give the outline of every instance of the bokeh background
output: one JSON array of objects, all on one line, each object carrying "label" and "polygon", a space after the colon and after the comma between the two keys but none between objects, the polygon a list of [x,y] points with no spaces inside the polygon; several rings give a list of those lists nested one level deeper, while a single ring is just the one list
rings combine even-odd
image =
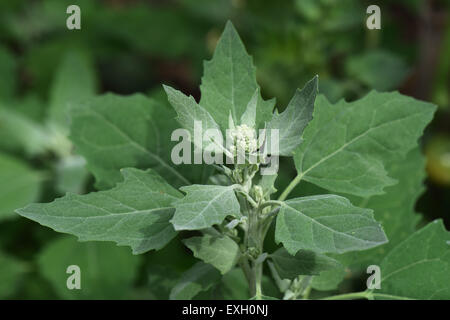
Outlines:
[{"label": "bokeh background", "polygon": [[[84,168],[84,160],[77,155],[67,137],[67,128],[55,125],[61,117],[58,104],[105,92],[124,94],[142,92],[166,104],[161,84],[169,84],[198,99],[203,60],[210,58],[226,21],[231,20],[239,32],[257,67],[257,75],[264,97],[277,97],[277,107],[283,109],[296,89],[318,73],[320,81],[320,92],[333,102],[343,98],[352,101],[365,95],[371,88],[381,91],[398,90],[404,94],[435,103],[439,110],[420,143],[427,160],[426,190],[419,199],[416,210],[424,215],[424,222],[441,217],[450,229],[450,2],[445,0],[397,0],[387,1],[331,0],[264,1],[252,0],[186,0],[160,1],[116,0],[0,0],[0,298],[33,299],[109,298],[164,299],[181,273],[194,263],[189,251],[173,240],[164,251],[132,257],[130,249],[108,243],[80,243],[70,236],[64,236],[14,214],[14,210],[32,202],[48,202],[68,192],[85,193],[93,189],[93,179]],[[231,273],[220,290],[224,298],[247,299],[248,294],[239,274]],[[65,268],[71,264],[80,264],[85,285],[81,291],[67,291]],[[382,30],[369,30],[365,27],[366,9],[371,3],[381,6]],[[81,7],[81,30],[69,31],[66,27],[66,9],[72,3]],[[284,184],[295,172],[288,162],[279,183]],[[266,279],[265,290],[270,297],[273,284]]]}]

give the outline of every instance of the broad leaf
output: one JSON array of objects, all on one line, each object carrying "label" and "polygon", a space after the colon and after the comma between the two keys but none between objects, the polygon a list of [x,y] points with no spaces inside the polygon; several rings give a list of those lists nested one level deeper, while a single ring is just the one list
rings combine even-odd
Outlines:
[{"label": "broad leaf", "polygon": [[41,178],[40,174],[28,167],[28,165],[20,160],[0,153],[0,220],[16,217],[18,216],[14,214],[14,210],[24,206],[25,205],[38,199],[40,192],[40,184]]},{"label": "broad leaf", "polygon": [[120,179],[120,169],[128,167],[147,168],[152,168],[160,174],[167,180],[177,186],[190,183],[187,179],[174,168],[170,158],[170,150],[166,150],[170,140],[165,123],[165,115],[168,111],[153,101],[140,94],[124,97],[111,94],[107,94],[92,99],[84,104],[79,104],[71,109],[71,139],[75,144],[77,153],[81,154],[87,161],[87,168],[95,175],[97,182],[97,187],[104,189],[114,186]]},{"label": "broad leaf", "polygon": [[375,221],[371,210],[355,207],[345,198],[335,195],[319,195],[289,200],[283,203],[277,218],[275,236],[277,242],[281,242],[290,254],[294,255],[301,249],[313,251],[319,253],[343,253],[348,251],[363,250],[385,243],[387,239],[379,223]]},{"label": "broad leaf", "polygon": [[399,184],[385,188],[386,194],[379,195],[364,199],[354,197],[350,199],[354,205],[374,210],[374,216],[377,221],[381,223],[388,238],[389,242],[381,246],[366,251],[349,253],[339,257],[340,261],[355,269],[365,269],[368,265],[377,264],[390,250],[416,231],[417,225],[421,217],[414,209],[417,200],[424,190],[423,181],[425,177],[425,169],[424,171],[425,159],[417,147],[406,156],[405,159],[388,164],[386,168],[390,176],[398,180]]},{"label": "broad leaf", "polygon": [[135,255],[154,249],[161,249],[177,234],[169,222],[173,215],[174,209],[170,203],[182,196],[180,193],[165,182],[162,178],[152,171],[143,171],[136,169],[123,169],[124,181],[111,190],[92,193],[85,195],[68,194],[64,197],[47,204],[33,204],[16,211],[21,215],[60,232],[68,233],[78,236],[81,241],[113,241],[120,245],[127,245],[132,248]]},{"label": "broad leaf", "polygon": [[270,255],[276,270],[281,279],[293,279],[300,275],[317,275],[324,271],[331,270],[338,268],[340,265],[337,261],[327,256],[310,251],[304,250],[297,252],[295,256],[288,253],[285,248],[281,248]]},{"label": "broad leaf", "polygon": [[314,276],[310,284],[312,288],[316,290],[327,291],[334,290],[338,288],[338,286],[343,280],[346,274],[346,270],[341,264],[341,267],[326,271],[322,272],[319,276]]},{"label": "broad leaf", "polygon": [[177,201],[173,204],[176,209],[172,222],[176,230],[194,230],[207,228],[215,224],[220,224],[228,216],[241,217],[240,208],[234,190],[235,186],[199,185],[184,186],[180,190],[186,193],[185,197]]},{"label": "broad leaf", "polygon": [[[83,243],[77,242],[73,237],[64,237],[53,242],[46,247],[40,254],[38,258],[38,263],[40,271],[51,284],[59,296],[64,299],[117,299],[128,298],[137,274],[140,260],[137,256],[130,255],[128,249],[117,247],[110,243],[101,243],[97,242]],[[72,274],[67,272],[67,268],[72,265],[76,265],[80,268],[81,290],[69,290],[67,286],[68,279]]]},{"label": "broad leaf", "polygon": [[223,274],[227,273],[236,263],[239,256],[239,247],[235,241],[226,236],[217,237],[206,234],[200,237],[193,237],[183,241],[186,246],[194,252],[194,256],[215,267]]},{"label": "broad leaf", "polygon": [[[204,63],[204,74],[200,88],[201,90],[201,96],[200,105],[206,109],[214,118],[224,131],[228,127],[228,119],[230,112],[235,123],[238,123],[256,89],[259,88],[256,82],[255,68],[253,64],[252,59],[247,53],[243,44],[231,22],[227,22],[225,29],[216,47],[212,60],[208,61]],[[265,101],[258,95],[256,118],[256,124],[258,128],[263,126],[264,122],[270,119],[274,105],[274,100]]]},{"label": "broad leaf", "polygon": [[268,132],[267,131],[268,136],[267,141],[271,142],[270,135],[270,130],[274,129],[279,130],[279,155],[286,156],[291,156],[295,148],[300,144],[302,140],[301,138],[303,131],[312,118],[315,100],[318,89],[318,77],[316,76],[306,84],[302,90],[297,89],[293,97],[286,108],[281,114],[275,113],[267,126]]},{"label": "broad leaf", "polygon": [[435,220],[412,235],[392,250],[382,261],[380,265],[381,275],[381,289],[373,291],[375,298],[410,299],[450,299],[450,233],[445,228],[441,220]]},{"label": "broad leaf", "polygon": [[316,101],[314,117],[303,134],[304,141],[295,151],[294,159],[299,176],[303,179],[331,191],[353,194],[358,196],[365,197],[383,193],[385,187],[395,184],[397,182],[388,176],[384,164],[396,159],[400,159],[410,150],[417,145],[417,140],[431,119],[436,108],[432,104],[419,101],[412,98],[395,93],[382,93],[372,92],[363,98],[352,103],[348,103],[342,100],[335,105],[331,105],[323,96],[319,97]]},{"label": "broad leaf", "polygon": [[170,299],[175,300],[186,300],[191,299],[201,292],[207,290],[220,280],[221,276],[219,271],[217,269],[210,265],[202,262],[198,262],[191,268],[184,273],[181,277],[177,284],[172,290],[170,294]]}]

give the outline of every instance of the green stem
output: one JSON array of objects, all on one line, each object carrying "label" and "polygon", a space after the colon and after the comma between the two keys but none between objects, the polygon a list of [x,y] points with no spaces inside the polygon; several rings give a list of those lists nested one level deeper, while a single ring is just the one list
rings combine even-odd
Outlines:
[{"label": "green stem", "polygon": [[303,175],[302,174],[298,174],[285,189],[277,200],[281,201],[285,200],[293,189],[299,184],[302,179]]},{"label": "green stem", "polygon": [[370,299],[372,298],[372,294],[371,293],[366,291],[361,291],[363,292],[358,292],[343,294],[332,296],[327,297],[322,299],[323,300],[339,300],[358,299],[362,298],[366,299]]}]

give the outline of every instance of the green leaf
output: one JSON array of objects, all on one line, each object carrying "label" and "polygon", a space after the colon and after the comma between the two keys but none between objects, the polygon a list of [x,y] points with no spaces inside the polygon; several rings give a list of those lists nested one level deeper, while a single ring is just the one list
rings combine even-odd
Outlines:
[{"label": "green leaf", "polygon": [[290,254],[284,248],[280,248],[270,255],[276,270],[281,279],[293,279],[300,275],[317,275],[324,271],[331,270],[338,268],[340,265],[337,261],[327,256],[310,251],[304,250],[297,252],[294,256]]},{"label": "green leaf", "polygon": [[450,233],[444,227],[442,220],[436,220],[419,230],[402,242],[386,255],[380,264],[381,276],[381,289],[373,291],[375,298],[380,294],[379,298],[408,299],[450,299],[450,283],[449,279],[450,269]]},{"label": "green leaf", "polygon": [[[255,128],[256,126],[256,117],[258,98],[260,95],[260,90],[261,89],[257,88],[251,99],[248,103],[245,111],[242,115],[240,121],[240,125],[244,124],[251,128]],[[231,128],[229,125],[230,129],[234,129],[235,128]],[[232,116],[231,119],[232,121]]]},{"label": "green leaf", "polygon": [[217,269],[210,265],[202,262],[198,262],[191,268],[184,273],[183,274],[177,284],[172,290],[170,294],[170,300],[186,300],[191,299],[201,292],[206,291],[219,281],[221,277],[220,273]]},{"label": "green leaf", "polygon": [[364,199],[353,197],[350,198],[353,204],[374,210],[374,216],[377,221],[381,223],[388,238],[389,242],[381,246],[365,251],[348,253],[339,257],[339,261],[352,268],[356,269],[365,270],[369,264],[377,264],[390,250],[416,231],[417,225],[421,217],[414,209],[417,200],[424,190],[423,181],[425,177],[425,159],[418,148],[414,148],[404,159],[390,163],[386,167],[389,175],[398,180],[398,184],[385,188],[386,194],[379,195]]},{"label": "green leaf", "polygon": [[[235,124],[240,119],[258,86],[256,79],[255,69],[252,59],[247,53],[243,44],[231,22],[228,21],[224,31],[216,47],[212,60],[208,61],[204,63],[204,74],[200,88],[201,90],[201,96],[200,105],[204,108],[211,114],[222,129],[228,128],[228,118],[230,111]],[[256,124],[258,128],[270,119],[274,105],[274,100],[265,101],[259,96],[257,101]]]},{"label": "green leaf", "polygon": [[279,155],[286,156],[291,156],[295,148],[300,144],[302,140],[301,138],[303,131],[312,118],[314,106],[314,102],[318,91],[318,77],[316,76],[306,84],[302,90],[297,89],[293,97],[286,108],[281,114],[275,113],[267,126],[268,132],[268,137],[266,141],[271,141],[270,136],[270,130],[275,129],[279,130]]},{"label": "green leaf", "polygon": [[69,122],[68,113],[68,106],[75,103],[82,101],[93,96],[96,91],[97,83],[92,62],[86,54],[78,50],[74,49],[67,52],[57,70],[50,93],[49,117],[51,122],[58,126],[58,130],[61,130],[67,134],[67,126]]},{"label": "green leaf", "polygon": [[28,167],[28,165],[20,160],[0,153],[0,221],[4,219],[18,217],[14,214],[14,210],[24,206],[25,205],[38,199],[40,192],[40,186],[41,176],[35,171]]},{"label": "green leaf", "polygon": [[124,97],[111,94],[107,94],[102,96],[91,99],[84,104],[80,104],[71,109],[71,139],[75,144],[77,152],[87,160],[87,168],[95,175],[97,182],[96,186],[101,189],[112,188],[120,179],[120,169],[128,167],[145,168],[152,168],[167,179],[172,185],[179,186],[190,182],[174,168],[170,159],[170,151],[166,149],[170,144],[170,136],[166,132],[173,129],[165,126],[167,111],[160,105],[140,94]]},{"label": "green leaf", "polygon": [[239,256],[239,247],[235,241],[226,236],[213,236],[206,234],[200,237],[194,237],[184,240],[183,243],[194,252],[194,256],[212,265],[216,268],[223,274],[227,273],[236,263]]},{"label": "green leaf", "polygon": [[295,151],[294,157],[297,170],[300,178],[332,191],[352,194],[363,197],[382,194],[385,187],[395,184],[396,181],[388,176],[384,164],[396,159],[401,159],[406,153],[417,145],[417,141],[426,126],[432,118],[436,107],[429,103],[422,102],[398,93],[382,93],[372,92],[363,98],[352,103],[348,103],[342,100],[335,105],[331,105],[322,95],[317,99],[313,119],[305,130],[303,136],[304,141]]},{"label": "green leaf", "polygon": [[322,272],[319,276],[314,276],[310,284],[313,289],[323,291],[328,291],[337,289],[339,284],[342,282],[346,274],[345,268],[341,264],[341,267],[326,271]]},{"label": "green leaf", "polygon": [[268,197],[272,194],[278,191],[275,187],[275,182],[278,176],[277,174],[272,174],[274,175],[261,175],[258,185],[262,188],[264,197]]},{"label": "green leaf", "polygon": [[20,280],[22,276],[25,271],[25,267],[23,263],[10,256],[0,252],[0,298],[7,298],[15,292],[18,287]]},{"label": "green leaf", "polygon": [[199,185],[184,186],[180,190],[186,193],[185,197],[172,204],[177,208],[171,221],[176,230],[195,230],[207,228],[215,224],[220,224],[228,216],[241,217],[240,208],[234,190],[235,186]]},{"label": "green leaf", "polygon": [[245,300],[249,299],[250,295],[247,281],[243,272],[241,268],[234,268],[223,276],[221,281],[218,286],[217,290],[220,295],[219,299],[230,300]]},{"label": "green leaf", "polygon": [[[202,126],[202,130],[205,131],[209,129],[217,129],[220,133],[220,128],[210,114],[202,106],[198,105],[192,96],[188,97],[181,92],[165,85],[164,90],[166,91],[169,101],[177,113],[178,115],[177,120],[184,128],[188,130],[191,135],[191,141],[195,143],[194,134],[194,121],[200,121]],[[204,140],[203,145],[198,145],[199,148],[206,148],[211,141]]]},{"label": "green leaf", "polygon": [[320,195],[289,200],[283,203],[277,218],[275,236],[277,243],[281,242],[290,254],[294,255],[301,249],[313,251],[319,253],[343,253],[348,251],[363,250],[385,243],[387,239],[379,223],[375,221],[371,210],[355,207],[345,198],[335,195]]},{"label": "green leaf", "polygon": [[169,185],[159,176],[151,170],[145,171],[130,168],[122,170],[124,181],[111,190],[96,192],[85,195],[68,194],[64,197],[47,204],[33,204],[16,211],[21,215],[60,232],[73,234],[79,237],[80,241],[113,241],[120,245],[127,245],[132,248],[135,255],[154,249],[161,249],[177,234],[169,222],[173,215],[174,209],[171,203],[181,197],[180,193]]},{"label": "green leaf", "polygon": [[[77,242],[73,237],[64,237],[49,244],[40,254],[38,258],[38,263],[40,271],[43,275],[51,284],[59,296],[64,299],[116,299],[127,298],[131,290],[137,274],[140,260],[137,256],[130,255],[127,249],[123,248],[117,247],[109,243],[101,243],[97,242],[83,243]],[[80,278],[81,290],[69,290],[67,287],[67,281],[71,274],[67,272],[67,268],[72,265],[77,265],[80,269]]]}]

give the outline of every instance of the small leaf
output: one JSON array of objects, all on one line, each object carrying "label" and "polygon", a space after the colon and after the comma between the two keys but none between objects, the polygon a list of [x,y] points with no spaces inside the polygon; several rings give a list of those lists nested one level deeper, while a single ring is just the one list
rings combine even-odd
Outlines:
[{"label": "small leaf", "polygon": [[191,268],[184,273],[181,277],[177,284],[172,290],[170,294],[170,300],[186,300],[191,299],[201,292],[206,291],[210,288],[216,283],[220,281],[221,276],[219,271],[211,265],[202,262],[198,262]]},{"label": "small leaf", "polygon": [[272,174],[274,175],[261,175],[258,185],[262,188],[264,197],[267,197],[276,192],[278,191],[275,187],[275,182],[278,176],[277,174]]},{"label": "small leaf", "polygon": [[[163,86],[167,94],[169,101],[177,113],[178,115],[177,120],[182,126],[190,132],[192,142],[195,143],[194,121],[198,121],[201,122],[203,132],[209,129],[216,129],[220,132],[220,128],[210,114],[202,106],[198,105],[192,96],[188,97],[181,92],[168,86]],[[203,139],[205,136],[201,139],[203,140],[203,145],[198,145],[199,148],[206,148],[211,142]],[[222,145],[224,141],[220,141],[220,145]]]},{"label": "small leaf", "polygon": [[403,158],[407,152],[417,145],[417,140],[433,116],[436,106],[396,93],[379,93],[373,91],[361,99],[351,103],[342,100],[335,105],[330,104],[324,97],[319,96],[316,103],[313,119],[305,130],[303,136],[304,141],[295,151],[294,160],[299,175],[303,179],[331,191],[352,194],[362,197],[366,197],[378,194],[382,194],[385,187],[395,184],[395,180],[389,177],[384,166],[390,161]]},{"label": "small leaf", "polygon": [[379,295],[379,298],[408,299],[421,299],[425,300],[434,299],[450,299],[450,247],[449,243],[450,239],[450,233],[444,227],[442,220],[435,220],[416,232],[397,246],[387,254],[380,264],[381,276],[381,289],[373,291],[376,299],[378,294],[383,294],[388,296]]},{"label": "small leaf", "polygon": [[136,169],[123,169],[124,181],[111,190],[96,192],[85,195],[68,194],[64,197],[47,204],[33,204],[16,211],[21,215],[51,228],[57,231],[77,235],[81,241],[113,241],[120,245],[127,245],[132,248],[135,255],[154,249],[162,249],[171,239],[175,237],[176,233],[169,221],[173,217],[174,209],[171,204],[174,200],[180,198],[181,194],[169,185],[159,176],[151,170],[143,171]]},{"label": "small leaf", "polygon": [[184,186],[180,190],[186,192],[186,196],[173,204],[176,209],[172,222],[176,230],[195,230],[207,228],[215,224],[220,224],[228,216],[240,217],[240,207],[234,191],[235,186],[198,185]]},{"label": "small leaf", "polygon": [[382,228],[373,218],[372,210],[359,208],[352,205],[349,200],[340,196],[332,195],[320,195],[293,199],[284,202],[277,217],[275,236],[277,243],[281,242],[290,254],[294,255],[301,249],[314,251],[318,253],[343,253],[348,251],[363,250],[385,243],[387,240]]},{"label": "small leaf", "polygon": [[300,250],[294,257],[283,248],[279,248],[279,249],[270,255],[270,256],[279,275],[283,279],[293,279],[300,275],[317,275],[324,271],[336,269],[340,266],[339,262],[331,258],[324,255],[313,252],[314,251]]},{"label": "small leaf", "polygon": [[205,263],[209,263],[218,269],[223,274],[227,273],[235,265],[239,255],[239,248],[236,242],[227,236],[217,237],[206,234],[203,236],[190,238],[183,241],[186,246],[193,251],[195,257],[202,259]]},{"label": "small leaf", "polygon": [[318,89],[318,77],[316,76],[306,84],[302,90],[297,89],[293,97],[285,110],[281,114],[275,113],[267,126],[267,134],[268,136],[266,141],[271,142],[270,130],[275,129],[279,130],[279,154],[283,156],[291,156],[294,150],[302,141],[301,137],[305,128],[312,118],[314,108],[314,104]]},{"label": "small leaf", "polygon": [[56,73],[50,93],[49,119],[53,124],[58,126],[58,129],[67,134],[67,126],[69,122],[68,111],[68,105],[79,102],[91,97],[95,94],[97,83],[96,77],[93,71],[94,68],[90,59],[85,53],[77,50],[70,50],[64,57]]}]

